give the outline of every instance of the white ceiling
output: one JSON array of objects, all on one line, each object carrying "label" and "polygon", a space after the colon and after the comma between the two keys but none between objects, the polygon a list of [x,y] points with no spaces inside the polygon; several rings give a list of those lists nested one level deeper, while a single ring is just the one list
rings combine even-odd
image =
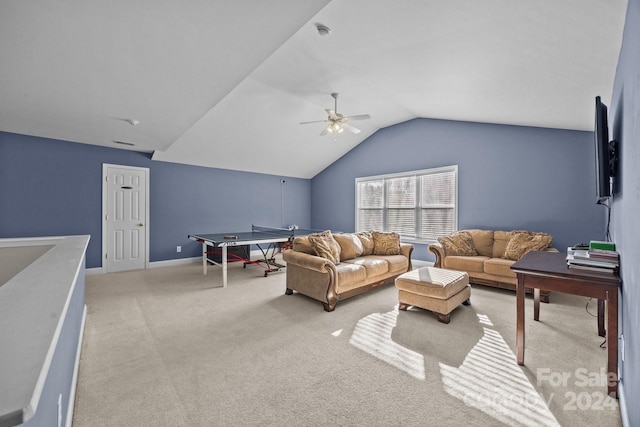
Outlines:
[{"label": "white ceiling", "polygon": [[[192,0],[185,2],[166,0],[121,0],[99,1],[73,0],[3,0],[0,4],[0,131],[148,152],[157,160],[310,179],[379,129],[418,117],[584,130],[593,130],[594,97],[599,94],[607,104],[612,90],[627,5],[627,0]],[[346,115],[370,114],[372,119],[353,123],[363,131],[357,135],[345,132],[337,136],[319,136],[324,124],[299,125],[301,121],[325,120],[325,108],[333,108],[332,92],[340,93],[338,111]],[[331,28],[331,35],[321,37],[314,26],[319,22]],[[140,121],[135,127],[125,119]],[[115,144],[114,139],[135,145]]]}]

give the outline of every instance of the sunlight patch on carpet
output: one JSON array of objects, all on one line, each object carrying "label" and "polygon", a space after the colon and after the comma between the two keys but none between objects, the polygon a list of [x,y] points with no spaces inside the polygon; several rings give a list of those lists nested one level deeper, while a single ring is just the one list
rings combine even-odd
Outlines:
[{"label": "sunlight patch on carpet", "polygon": [[[542,398],[516,363],[515,356],[500,334],[495,330],[483,327],[484,335],[467,355],[459,368],[440,363],[441,376],[446,392],[467,404],[510,426],[560,426]],[[487,316],[479,315],[479,323],[492,325]]]},{"label": "sunlight patch on carpet", "polygon": [[405,372],[411,376],[420,380],[425,380],[425,376],[424,359],[423,355],[408,349],[394,342],[391,337],[393,328],[396,326],[398,314],[398,305],[392,311],[385,313],[373,313],[359,320],[356,325],[349,342],[357,348],[379,359],[380,360]]},{"label": "sunlight patch on carpet", "polygon": [[481,324],[484,324],[489,326],[493,326],[493,324],[490,320],[488,316],[483,314],[477,314],[478,319]]}]

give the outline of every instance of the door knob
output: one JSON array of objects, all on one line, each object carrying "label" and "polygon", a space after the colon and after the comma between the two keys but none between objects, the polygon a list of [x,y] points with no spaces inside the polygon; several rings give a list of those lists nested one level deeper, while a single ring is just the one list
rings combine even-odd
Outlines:
[{"label": "door knob", "polygon": [[144,226],[144,223],[139,223],[138,226]]}]

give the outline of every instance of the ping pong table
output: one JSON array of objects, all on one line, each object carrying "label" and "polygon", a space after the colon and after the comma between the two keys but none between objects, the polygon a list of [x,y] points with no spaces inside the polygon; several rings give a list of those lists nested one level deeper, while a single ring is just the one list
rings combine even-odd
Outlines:
[{"label": "ping pong table", "polygon": [[[277,228],[252,225],[251,231],[226,233],[200,234],[188,235],[188,238],[202,244],[202,252],[203,274],[207,275],[207,267],[209,262],[222,266],[223,287],[227,288],[227,262],[239,261],[243,262],[245,267],[249,264],[260,266],[265,269],[265,277],[271,272],[280,270],[286,266],[276,262],[275,257],[278,253],[290,246],[295,236],[302,236],[318,232],[318,230],[291,228]],[[263,258],[258,260],[250,260],[250,245],[255,245],[261,251]],[[232,247],[236,248],[241,246],[245,248],[245,257],[237,253],[230,254],[227,248]],[[207,255],[220,254],[220,262],[216,262]]]}]

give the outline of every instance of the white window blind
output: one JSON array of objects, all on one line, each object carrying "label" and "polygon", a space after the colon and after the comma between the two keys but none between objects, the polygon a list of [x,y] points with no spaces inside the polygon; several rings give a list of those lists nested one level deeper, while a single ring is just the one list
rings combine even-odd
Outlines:
[{"label": "white window blind", "polygon": [[356,230],[395,231],[407,240],[426,241],[435,241],[438,237],[449,234],[457,229],[457,166],[372,177],[356,178]]},{"label": "white window blind", "polygon": [[356,204],[359,206],[357,223],[362,224],[363,229],[370,230],[378,230],[382,229],[383,225],[384,197],[384,180],[369,180],[358,185],[357,194],[358,199]]}]

